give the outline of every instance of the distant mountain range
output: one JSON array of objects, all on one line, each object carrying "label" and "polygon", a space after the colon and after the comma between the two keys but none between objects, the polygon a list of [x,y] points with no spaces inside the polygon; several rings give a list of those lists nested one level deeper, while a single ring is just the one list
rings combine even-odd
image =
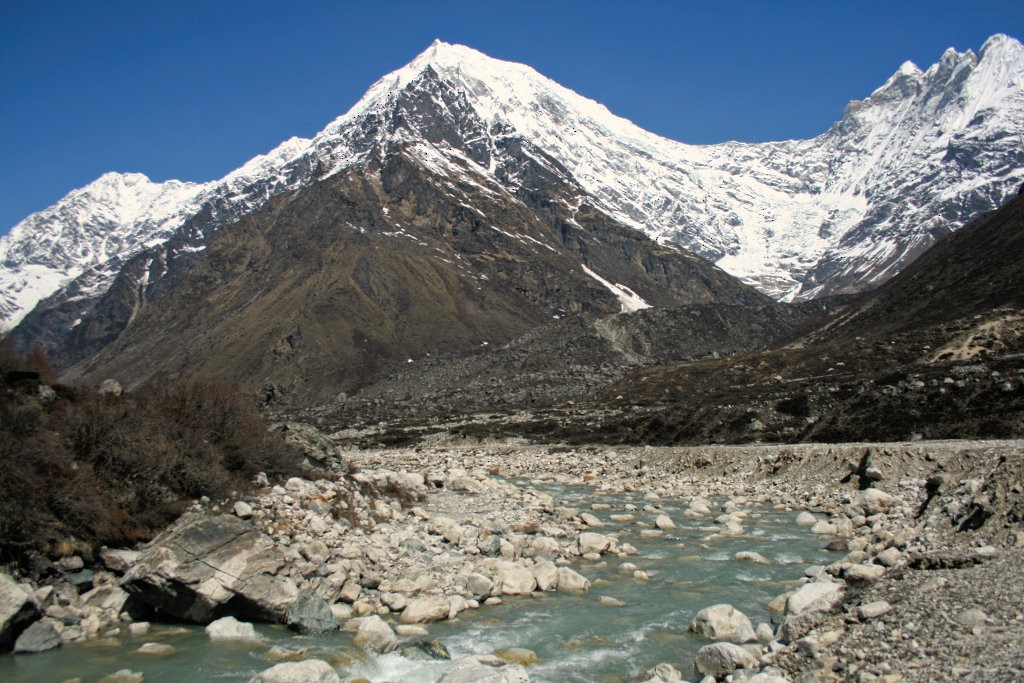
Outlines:
[{"label": "distant mountain range", "polygon": [[390,364],[458,348],[507,341],[555,317],[698,304],[770,308],[772,300],[798,300],[869,289],[893,276],[936,240],[1015,195],[1024,178],[1024,47],[1012,37],[996,34],[976,53],[950,51],[924,72],[908,62],[867,99],[850,103],[841,121],[813,140],[692,146],[654,136],[522,65],[495,60],[466,47],[436,42],[409,65],[379,80],[353,108],[311,139],[293,138],[226,177],[208,184],[152,183],[139,174],[109,174],[25,220],[0,241],[0,314],[21,346],[40,345],[76,377],[119,370],[136,381],[197,371],[288,391],[300,385],[322,392],[357,385]]}]

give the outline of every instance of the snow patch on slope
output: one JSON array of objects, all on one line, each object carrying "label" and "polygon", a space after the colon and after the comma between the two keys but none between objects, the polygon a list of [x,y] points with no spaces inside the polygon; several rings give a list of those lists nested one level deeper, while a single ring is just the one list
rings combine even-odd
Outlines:
[{"label": "snow patch on slope", "polygon": [[651,308],[651,305],[625,285],[610,282],[597,274],[585,265],[581,265],[582,270],[589,276],[601,284],[620,300],[622,313],[629,313],[644,309]]}]

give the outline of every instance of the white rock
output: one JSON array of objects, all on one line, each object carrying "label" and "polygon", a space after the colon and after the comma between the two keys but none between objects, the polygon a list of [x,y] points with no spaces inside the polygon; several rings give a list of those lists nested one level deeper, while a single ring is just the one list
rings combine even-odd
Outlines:
[{"label": "white rock", "polygon": [[885,568],[880,565],[868,564],[858,564],[847,567],[843,572],[843,578],[850,582],[872,582],[881,578],[885,572]]},{"label": "white rock", "polygon": [[205,627],[205,632],[210,641],[235,641],[259,643],[264,642],[264,637],[255,631],[253,624],[239,621],[233,617],[229,616],[213,621]]},{"label": "white rock", "polygon": [[579,534],[577,541],[580,554],[595,553],[603,553],[610,547],[612,540],[609,536],[592,532],[586,532]]},{"label": "white rock", "polygon": [[425,596],[411,599],[399,617],[399,621],[406,623],[422,623],[443,620],[448,618],[451,607],[449,599],[445,596]]},{"label": "white rock", "polygon": [[454,661],[439,679],[437,683],[529,683],[529,676],[525,668],[492,655],[468,657]]},{"label": "white rock", "polygon": [[814,582],[805,584],[798,589],[788,598],[786,608],[789,614],[798,614],[808,611],[829,611],[844,598],[845,590],[843,584],[839,583]]},{"label": "white rock", "polygon": [[892,610],[892,605],[885,600],[881,600],[863,604],[857,607],[857,613],[860,619],[866,620],[873,619],[881,616]]},{"label": "white rock", "polygon": [[817,519],[814,515],[807,511],[803,511],[797,515],[796,524],[803,526],[812,526],[817,523]]},{"label": "white rock", "polygon": [[666,514],[662,514],[657,517],[655,521],[655,525],[658,529],[665,530],[675,529],[676,525],[670,517]]},{"label": "white rock", "polygon": [[868,516],[885,512],[893,505],[895,499],[891,495],[879,489],[873,488],[868,488],[861,492],[854,501],[854,506],[862,510],[864,514]]},{"label": "white rock", "polygon": [[704,638],[719,641],[728,641],[736,643],[751,642],[757,640],[753,625],[749,618],[730,604],[715,604],[699,611],[689,626],[689,630]]},{"label": "white rock", "polygon": [[494,587],[494,582],[489,578],[482,574],[473,572],[466,577],[466,587],[472,595],[478,598],[485,598],[491,595]]},{"label": "white rock", "polygon": [[341,679],[331,665],[323,660],[312,659],[298,662],[286,662],[278,664],[258,674],[249,680],[249,683],[341,683]]},{"label": "white rock", "polygon": [[240,518],[245,519],[252,517],[253,513],[253,508],[247,503],[243,501],[237,501],[233,507],[234,514]]},{"label": "white rock", "polygon": [[534,565],[529,568],[535,579],[537,589],[541,591],[548,591],[553,590],[557,587],[558,581],[558,569],[551,561],[545,561]]},{"label": "white rock", "polygon": [[740,551],[735,554],[734,558],[738,561],[744,561],[758,564],[769,565],[773,563],[758,552],[752,551]]},{"label": "white rock", "polygon": [[526,568],[514,562],[506,561],[499,564],[495,577],[496,584],[501,586],[501,593],[505,595],[520,595],[532,593],[536,587],[536,581],[532,573]]},{"label": "white rock", "polygon": [[383,654],[395,650],[398,646],[398,639],[392,628],[377,615],[361,618],[353,641],[357,646],[376,654]]},{"label": "white rock", "polygon": [[558,579],[557,588],[558,592],[577,594],[584,594],[590,590],[591,582],[586,578],[570,568],[561,566],[558,570]]},{"label": "white rock", "polygon": [[695,662],[695,666],[700,673],[720,678],[727,675],[740,668],[751,669],[757,668],[759,662],[757,657],[743,647],[730,643],[715,643],[701,648],[698,652]]}]

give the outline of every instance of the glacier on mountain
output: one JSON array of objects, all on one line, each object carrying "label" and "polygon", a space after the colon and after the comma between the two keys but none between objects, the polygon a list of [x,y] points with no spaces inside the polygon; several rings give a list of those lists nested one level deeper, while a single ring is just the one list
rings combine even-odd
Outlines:
[{"label": "glacier on mountain", "polygon": [[675,242],[779,299],[792,300],[865,289],[887,279],[938,238],[1001,203],[1024,182],[1024,47],[1010,36],[995,35],[976,53],[950,50],[924,72],[908,61],[867,99],[850,102],[841,120],[815,139],[774,142],[689,145],[654,135],[523,65],[493,59],[470,48],[437,41],[406,66],[378,80],[358,103],[311,139],[292,138],[220,180],[200,185],[172,181],[154,184],[140,174],[109,174],[20,223],[0,241],[0,314],[6,327],[13,326],[40,300],[58,291],[86,298],[102,294],[127,258],[176,236],[175,250],[198,251],[219,228],[259,208],[281,192],[290,192],[354,164],[380,162],[381,155],[398,145],[450,176],[510,191],[544,179],[520,177],[512,155],[527,155],[552,174],[568,176],[606,213],[661,242]]}]

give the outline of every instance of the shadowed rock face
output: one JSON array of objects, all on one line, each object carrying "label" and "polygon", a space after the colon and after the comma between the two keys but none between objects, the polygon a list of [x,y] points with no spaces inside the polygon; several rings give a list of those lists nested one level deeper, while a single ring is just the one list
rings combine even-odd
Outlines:
[{"label": "shadowed rock face", "polygon": [[[584,266],[611,284],[624,286],[653,307],[693,303],[765,306],[770,300],[721,271],[675,247],[662,246],[585,205],[573,206],[573,181],[551,175],[539,190],[514,194],[468,171],[456,181],[397,149],[365,168],[332,176],[295,194],[273,200],[265,209],[221,231],[205,249],[174,259],[141,256],[133,265],[168,269],[153,285],[123,274],[90,316],[89,327],[78,327],[56,352],[70,379],[94,381],[113,375],[130,388],[160,377],[219,377],[258,392],[268,387],[306,402],[330,398],[381,376],[384,372],[433,355],[505,342],[557,317],[578,313],[611,314],[623,306],[609,287],[587,273]],[[516,174],[555,173],[523,154]],[[112,340],[89,331],[127,327]]]}]

